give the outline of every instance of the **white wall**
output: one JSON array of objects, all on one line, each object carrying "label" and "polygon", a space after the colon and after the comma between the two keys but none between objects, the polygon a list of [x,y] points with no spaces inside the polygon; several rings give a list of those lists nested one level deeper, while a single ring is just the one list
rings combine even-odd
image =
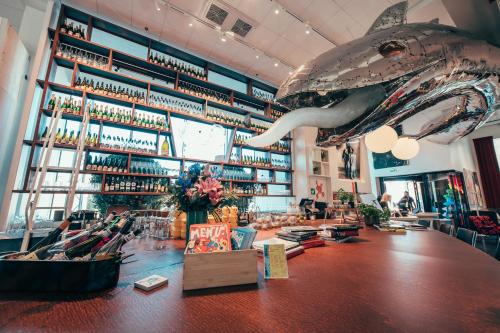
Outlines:
[{"label": "white wall", "polygon": [[20,28],[24,10],[24,5],[18,1],[12,0],[0,0],[0,16],[8,19],[10,23],[14,26],[16,32],[19,32],[19,28]]},{"label": "white wall", "polygon": [[37,50],[38,42],[42,32],[46,33],[46,30],[42,29],[42,24],[45,12],[30,6],[26,6],[23,13],[20,26],[18,32],[19,37],[25,46],[29,53],[32,58]]},{"label": "white wall", "polygon": [[495,139],[500,137],[500,124],[493,125],[487,126],[478,129],[473,132],[467,136],[450,145],[450,162],[454,169],[460,171],[464,171],[461,169],[466,168],[472,170],[478,170],[476,157],[473,139],[491,136]]},{"label": "white wall", "polygon": [[419,141],[420,147],[420,151],[418,155],[409,161],[409,165],[393,168],[381,169],[375,170],[373,167],[372,154],[368,151],[368,158],[370,167],[372,187],[372,192],[376,194],[375,179],[378,177],[383,177],[399,175],[407,175],[437,171],[452,170],[463,172],[464,168],[469,170],[476,171],[481,176],[478,169],[474,146],[472,139],[489,136],[496,138],[500,137],[500,125],[490,125],[476,130],[467,136],[449,145],[445,145],[435,144],[423,139]]},{"label": "white wall", "polygon": [[28,2],[26,6],[24,1],[16,0],[0,0],[0,16],[8,19],[11,25],[12,24],[20,39],[28,51],[29,55],[33,57],[36,51],[40,34],[46,30],[41,29],[41,23],[43,20],[46,2],[41,0]]},{"label": "white wall", "polygon": [[[357,184],[358,193],[371,193],[371,182],[369,166],[369,162],[367,156],[367,151],[366,147],[364,143],[364,139],[360,139],[360,179],[355,181]],[[338,160],[337,155],[343,152],[333,147],[330,150],[330,172],[332,184],[332,191],[335,192],[342,188],[346,191],[351,192],[353,180],[339,179],[338,176]]]},{"label": "white wall", "polygon": [[[310,191],[309,176],[312,172],[308,166],[308,153],[311,147],[314,147],[317,133],[317,128],[313,127],[302,127],[293,130],[293,146],[294,192],[297,202],[302,198],[306,197],[310,197]],[[330,175],[330,188],[333,193],[342,188],[348,192],[352,191],[352,180],[339,179],[337,170],[338,166],[337,161],[337,155],[342,153],[334,147],[329,147]],[[364,140],[361,140],[360,149],[360,165],[361,171],[360,180],[356,181],[359,193],[367,193],[371,192],[371,182],[369,166]]]},{"label": "white wall", "polygon": [[[454,170],[463,172],[464,168],[475,171],[480,175],[478,168],[472,139],[489,136],[500,139],[500,124],[480,128],[467,136],[449,145],[435,144],[424,139],[420,140],[420,152],[415,158],[409,161],[409,165],[399,167],[374,170],[373,165],[372,153],[367,150],[363,140],[361,140],[361,162],[361,180],[357,181],[359,193],[377,193],[376,178],[400,175],[407,175],[437,171]],[[298,199],[309,196],[309,192],[307,158],[308,148],[314,146],[317,132],[317,128],[309,127],[304,127],[293,130],[294,164],[294,193]],[[329,149],[330,157],[331,190],[335,192],[340,188],[351,191],[353,181],[338,179],[337,174],[337,159],[335,154],[339,153],[334,146]]]},{"label": "white wall", "polygon": [[419,140],[420,148],[419,154],[414,158],[410,160],[408,165],[393,168],[373,169],[373,160],[372,153],[368,151],[369,164],[371,168],[371,176],[373,180],[376,177],[385,177],[397,175],[407,175],[425,172],[439,171],[453,169],[453,166],[450,159],[450,148],[446,145],[436,144],[423,139]]}]

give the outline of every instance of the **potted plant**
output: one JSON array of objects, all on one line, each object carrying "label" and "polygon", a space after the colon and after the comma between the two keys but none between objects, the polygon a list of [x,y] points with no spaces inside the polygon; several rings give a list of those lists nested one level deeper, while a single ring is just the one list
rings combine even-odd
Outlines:
[{"label": "potted plant", "polygon": [[380,216],[380,220],[385,221],[383,222],[387,222],[389,221],[391,216],[391,212],[388,208],[384,208]]},{"label": "potted plant", "polygon": [[345,203],[348,199],[348,195],[346,191],[344,189],[340,188],[337,192],[337,199],[340,200],[342,204],[346,204]]},{"label": "potted plant", "polygon": [[219,181],[211,177],[208,167],[208,165],[202,170],[201,165],[197,163],[192,165],[187,172],[182,172],[174,185],[170,187],[169,192],[172,194],[169,200],[169,204],[175,205],[178,210],[186,213],[186,245],[189,240],[189,234],[190,226],[194,224],[202,224],[207,223],[208,217],[208,211],[215,215],[217,208],[232,205],[237,198],[233,193],[225,194],[223,187]]},{"label": "potted plant", "polygon": [[383,212],[374,206],[371,205],[361,204],[360,203],[359,208],[361,213],[364,217],[366,226],[371,226],[377,224],[379,224],[380,220],[381,215],[382,216]]},{"label": "potted plant", "polygon": [[355,208],[355,198],[354,193],[348,192],[347,191],[348,200],[347,198],[348,202],[350,208]]},{"label": "potted plant", "polygon": [[337,198],[344,204],[347,202],[351,208],[354,208],[354,194],[350,192],[346,192],[344,189],[340,188],[337,192]]}]

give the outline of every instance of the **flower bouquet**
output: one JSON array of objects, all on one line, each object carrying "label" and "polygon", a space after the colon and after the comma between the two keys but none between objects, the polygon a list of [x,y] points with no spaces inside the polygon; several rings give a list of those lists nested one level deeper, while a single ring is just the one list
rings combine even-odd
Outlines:
[{"label": "flower bouquet", "polygon": [[180,211],[186,212],[187,219],[186,228],[186,242],[189,242],[189,229],[192,224],[202,224],[207,222],[208,216],[208,212],[212,213],[216,220],[221,220],[218,208],[232,205],[236,202],[237,196],[233,193],[225,193],[222,184],[216,179],[211,177],[208,163],[203,170],[200,164],[194,164],[188,168],[188,172],[181,172],[178,179],[170,188],[171,196],[169,200],[169,204],[173,205]]}]

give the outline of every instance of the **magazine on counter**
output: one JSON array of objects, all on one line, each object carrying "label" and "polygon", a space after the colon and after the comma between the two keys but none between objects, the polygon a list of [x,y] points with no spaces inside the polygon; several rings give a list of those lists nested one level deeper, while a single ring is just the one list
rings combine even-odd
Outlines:
[{"label": "magazine on counter", "polygon": [[220,252],[231,251],[231,237],[229,228],[229,224],[223,223],[219,224],[199,224],[191,225],[190,230],[190,239],[186,248],[186,253],[197,253]]}]

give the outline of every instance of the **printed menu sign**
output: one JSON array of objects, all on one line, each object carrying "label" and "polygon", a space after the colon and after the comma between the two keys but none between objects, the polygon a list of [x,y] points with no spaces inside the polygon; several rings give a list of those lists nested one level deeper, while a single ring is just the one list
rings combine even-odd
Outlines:
[{"label": "printed menu sign", "polygon": [[280,278],[288,278],[288,274],[287,261],[284,244],[264,244],[263,252],[265,273],[265,279]]}]

